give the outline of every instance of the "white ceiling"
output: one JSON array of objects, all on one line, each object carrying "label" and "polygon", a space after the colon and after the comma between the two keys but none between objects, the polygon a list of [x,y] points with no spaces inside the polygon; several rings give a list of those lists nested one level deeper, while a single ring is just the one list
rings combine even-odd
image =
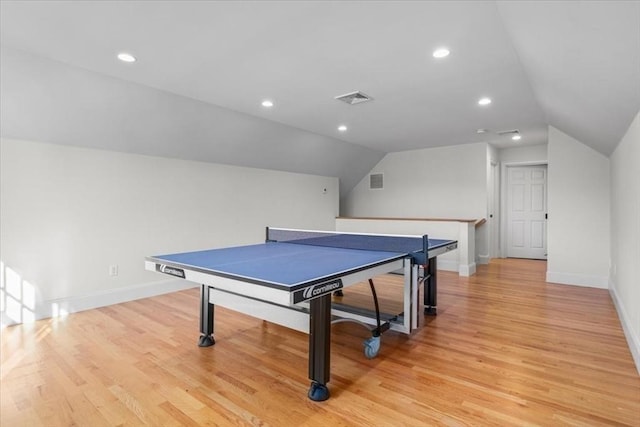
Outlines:
[{"label": "white ceiling", "polygon": [[[603,1],[513,2],[476,1],[468,2],[266,1],[248,2],[164,1],[1,1],[1,43],[7,47],[279,123],[302,130],[386,152],[488,141],[500,147],[516,144],[495,132],[518,128],[523,138],[517,145],[545,143],[550,124],[606,155],[611,153],[640,108],[640,2]],[[333,97],[359,89],[374,98],[372,102],[351,106],[337,101]],[[448,46],[452,55],[439,61],[431,57],[434,48]],[[121,51],[133,53],[139,61],[126,65],[114,57]],[[476,103],[481,96],[491,96],[493,104],[482,108]],[[265,110],[260,104],[265,97],[273,100],[276,106]],[[350,128],[344,134],[337,131],[339,123]],[[476,134],[478,128],[490,129],[488,133]]]}]

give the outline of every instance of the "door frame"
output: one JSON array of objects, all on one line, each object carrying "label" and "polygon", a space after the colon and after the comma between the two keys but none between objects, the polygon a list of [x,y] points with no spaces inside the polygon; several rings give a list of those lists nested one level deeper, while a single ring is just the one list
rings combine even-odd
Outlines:
[{"label": "door frame", "polygon": [[[508,167],[533,166],[547,166],[546,182],[547,190],[547,196],[549,191],[548,166],[548,160],[542,161],[510,162],[501,163],[500,184],[500,239],[499,258],[506,258],[507,251],[508,233],[507,215],[508,197],[509,192],[507,191],[508,177]],[[548,226],[546,230],[548,242]]]},{"label": "door frame", "polygon": [[491,169],[490,173],[491,175],[489,192],[490,194],[488,206],[489,208],[489,260],[492,258],[500,258],[501,254],[500,250],[501,246],[501,242],[500,238],[501,232],[500,228],[502,215],[501,211],[500,202],[502,197],[500,192],[501,184],[501,178],[502,174],[501,167],[499,162],[491,161],[490,165]]}]

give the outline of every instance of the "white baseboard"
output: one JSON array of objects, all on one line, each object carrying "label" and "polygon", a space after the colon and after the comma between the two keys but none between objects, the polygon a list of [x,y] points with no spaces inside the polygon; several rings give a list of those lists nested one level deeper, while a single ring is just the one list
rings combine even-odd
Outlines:
[{"label": "white baseboard", "polygon": [[614,282],[609,285],[609,292],[611,296],[619,318],[630,350],[638,372],[640,375],[640,336],[634,333],[633,329],[631,327],[632,323],[630,318],[621,302],[616,290]]},{"label": "white baseboard", "polygon": [[486,265],[490,263],[490,259],[492,258],[488,255],[479,255],[477,261],[478,264]]},{"label": "white baseboard", "polygon": [[458,272],[458,263],[454,260],[455,261],[450,260],[446,260],[438,259],[437,264],[437,269],[440,270]]},{"label": "white baseboard", "polygon": [[[159,295],[186,289],[192,288],[198,285],[182,280],[164,280],[157,282],[153,282],[110,290],[96,292],[88,295],[77,296],[43,301],[37,304],[35,313],[30,313],[29,320],[33,321],[47,318],[63,316],[68,314],[101,307]],[[22,318],[22,313],[16,316],[12,317],[12,313],[2,311],[1,316],[2,327],[29,321]]]},{"label": "white baseboard", "polygon": [[461,264],[459,265],[457,270],[460,276],[467,277],[471,276],[471,275],[475,274],[476,270],[476,263],[472,263],[467,265]]},{"label": "white baseboard", "polygon": [[608,287],[608,277],[595,276],[573,273],[564,273],[547,271],[546,276],[546,281],[552,283],[564,284],[607,289]]}]

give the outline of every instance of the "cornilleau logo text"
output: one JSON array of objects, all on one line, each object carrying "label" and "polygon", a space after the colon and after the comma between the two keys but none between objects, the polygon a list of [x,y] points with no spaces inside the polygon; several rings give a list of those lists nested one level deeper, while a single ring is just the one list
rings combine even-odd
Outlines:
[{"label": "cornilleau logo text", "polygon": [[310,299],[316,296],[332,291],[341,287],[341,283],[336,282],[334,283],[330,283],[322,285],[318,285],[308,288],[304,290],[303,295],[304,299]]},{"label": "cornilleau logo text", "polygon": [[185,275],[184,270],[166,265],[158,264],[156,264],[156,271],[182,278],[185,278]]},{"label": "cornilleau logo text", "polygon": [[334,281],[324,283],[316,285],[306,288],[302,291],[297,292],[294,296],[294,303],[296,303],[312,299],[334,291],[343,287],[342,281],[338,279]]}]

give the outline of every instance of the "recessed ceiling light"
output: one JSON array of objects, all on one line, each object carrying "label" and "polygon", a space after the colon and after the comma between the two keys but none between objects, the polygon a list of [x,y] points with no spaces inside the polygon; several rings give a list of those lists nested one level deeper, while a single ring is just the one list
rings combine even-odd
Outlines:
[{"label": "recessed ceiling light", "polygon": [[477,134],[483,134],[488,132],[488,130],[483,128],[477,129]]},{"label": "recessed ceiling light", "polygon": [[341,132],[345,132],[347,130],[347,126],[345,125],[340,125],[338,128],[339,131]]},{"label": "recessed ceiling light", "polygon": [[449,55],[450,53],[450,51],[448,49],[444,48],[437,48],[433,53],[433,57],[436,58],[443,58]]},{"label": "recessed ceiling light", "polygon": [[517,134],[512,136],[512,140],[517,141],[521,139],[521,136]]},{"label": "recessed ceiling light", "polygon": [[486,97],[482,98],[478,101],[478,104],[483,106],[488,105],[493,101],[490,98]]},{"label": "recessed ceiling light", "polygon": [[270,100],[266,100],[262,101],[261,105],[268,108],[273,106],[274,105],[272,101]]},{"label": "recessed ceiling light", "polygon": [[136,58],[132,55],[128,53],[122,52],[117,55],[117,58],[123,62],[132,63],[136,61]]}]

